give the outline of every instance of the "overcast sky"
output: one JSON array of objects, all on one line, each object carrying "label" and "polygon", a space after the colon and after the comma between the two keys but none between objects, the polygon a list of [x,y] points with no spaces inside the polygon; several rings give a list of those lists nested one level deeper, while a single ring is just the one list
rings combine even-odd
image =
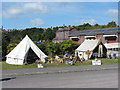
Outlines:
[{"label": "overcast sky", "polygon": [[103,25],[109,23],[107,22],[116,21],[117,24],[118,16],[118,3],[116,2],[35,2],[29,3],[31,2],[3,2],[2,5],[2,24],[5,30],[6,29],[23,29],[33,27],[40,27],[45,28],[57,26],[62,26],[63,24],[68,25],[80,25],[84,23],[89,23],[93,25],[97,23],[98,24]]}]

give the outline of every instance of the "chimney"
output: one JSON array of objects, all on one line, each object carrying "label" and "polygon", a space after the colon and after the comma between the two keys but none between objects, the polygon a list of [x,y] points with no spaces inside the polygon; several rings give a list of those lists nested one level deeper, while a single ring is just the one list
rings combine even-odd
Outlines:
[{"label": "chimney", "polygon": [[65,27],[65,24],[63,24],[63,27]]},{"label": "chimney", "polygon": [[69,29],[71,26],[72,25],[69,25]]},{"label": "chimney", "polygon": [[53,30],[53,27],[51,25],[51,30]]},{"label": "chimney", "polygon": [[3,30],[3,26],[1,26],[1,30]]},{"label": "chimney", "polygon": [[46,30],[47,29],[43,28],[44,32],[46,32]]},{"label": "chimney", "polygon": [[68,27],[68,30],[70,30],[71,26],[70,24]]}]

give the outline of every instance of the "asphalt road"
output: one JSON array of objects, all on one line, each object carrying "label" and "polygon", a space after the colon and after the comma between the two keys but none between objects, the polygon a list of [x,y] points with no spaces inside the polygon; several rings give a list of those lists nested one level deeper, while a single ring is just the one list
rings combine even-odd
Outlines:
[{"label": "asphalt road", "polygon": [[118,70],[100,70],[98,71],[88,71],[80,72],[64,73],[60,73],[48,74],[32,75],[16,76],[15,78],[14,76],[10,77],[3,77],[2,83],[2,87],[5,88],[118,88]]}]

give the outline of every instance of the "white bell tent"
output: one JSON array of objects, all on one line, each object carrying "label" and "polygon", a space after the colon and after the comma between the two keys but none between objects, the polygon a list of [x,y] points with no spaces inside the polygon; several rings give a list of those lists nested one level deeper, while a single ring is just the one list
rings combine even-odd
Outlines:
[{"label": "white bell tent", "polygon": [[30,48],[34,51],[35,54],[39,57],[42,62],[45,62],[45,58],[47,57],[33,42],[28,36],[27,34],[24,39],[9,53],[6,57],[6,63],[16,65],[23,65],[23,62],[27,60],[27,56]]}]

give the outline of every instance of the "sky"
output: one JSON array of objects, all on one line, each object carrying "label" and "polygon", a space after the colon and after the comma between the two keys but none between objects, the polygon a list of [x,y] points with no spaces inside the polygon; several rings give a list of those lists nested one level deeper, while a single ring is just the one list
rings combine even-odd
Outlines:
[{"label": "sky", "polygon": [[5,30],[6,29],[22,29],[35,27],[40,28],[48,28],[58,26],[63,26],[64,23],[66,26],[71,25],[75,25],[75,26],[84,24],[85,23],[89,23],[92,25],[96,24],[96,23],[100,25],[106,25],[108,22],[115,21],[118,23],[118,2],[2,2],[2,24]]}]

